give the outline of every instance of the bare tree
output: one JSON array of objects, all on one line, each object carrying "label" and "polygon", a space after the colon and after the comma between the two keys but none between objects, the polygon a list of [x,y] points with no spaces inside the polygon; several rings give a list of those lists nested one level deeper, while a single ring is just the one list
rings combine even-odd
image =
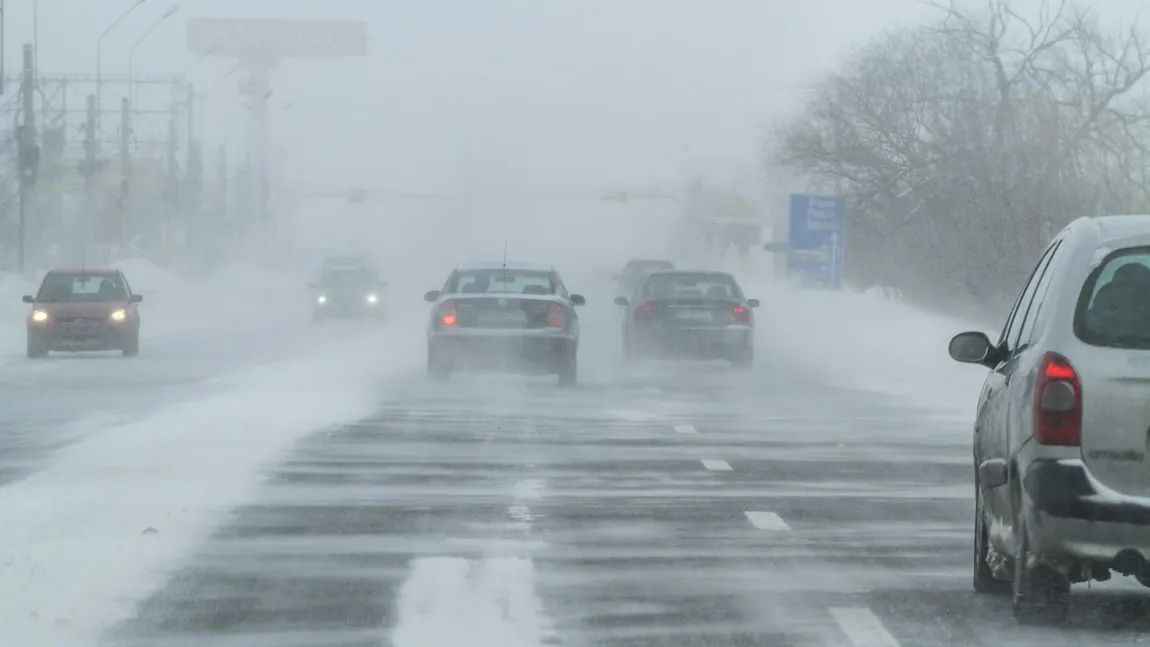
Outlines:
[{"label": "bare tree", "polygon": [[913,296],[941,301],[973,299],[993,307],[1012,297],[1035,255],[1053,234],[1076,216],[1145,210],[1150,193],[1150,102],[1145,101],[1150,52],[1134,27],[1115,33],[1106,31],[1094,13],[1047,2],[1032,20],[1020,15],[1004,0],[991,0],[980,13],[931,2],[941,14],[935,23],[899,31],[867,45],[843,70],[822,80],[802,117],[778,127],[767,152],[772,163],[784,163],[815,180],[830,179],[843,187],[850,201],[848,272],[858,282],[896,286]]}]

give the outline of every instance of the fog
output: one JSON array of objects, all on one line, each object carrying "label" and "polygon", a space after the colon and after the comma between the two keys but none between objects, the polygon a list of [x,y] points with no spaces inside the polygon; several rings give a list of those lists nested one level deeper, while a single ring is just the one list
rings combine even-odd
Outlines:
[{"label": "fog", "polygon": [[[974,38],[928,48],[948,5],[906,0],[563,0],[338,0],[124,0],[118,3],[42,0],[3,6],[5,92],[0,137],[0,384],[9,403],[0,407],[0,644],[49,647],[238,646],[530,647],[596,645],[831,647],[1013,647],[1145,640],[1147,599],[1129,577],[1075,592],[1069,627],[1019,626],[1009,600],[971,593],[971,426],[986,370],[950,361],[947,341],[960,330],[994,330],[1045,242],[1077,211],[1136,205],[1146,189],[1126,170],[1150,166],[1137,134],[1108,149],[1119,128],[1091,134],[1098,147],[1068,156],[1082,176],[1060,184],[1019,159],[1070,128],[1043,122],[1041,83],[1026,88],[1014,134],[978,158],[944,165],[993,128],[979,109],[968,123],[945,110],[986,80]],[[485,369],[438,374],[431,341],[448,311],[432,297],[456,267],[474,262],[550,264],[585,305],[524,290],[511,301],[545,304],[538,327],[578,333],[576,359],[540,376]],[[366,22],[367,56],[281,59],[270,74],[267,221],[252,190],[249,74],[231,57],[189,51],[187,21],[204,17]],[[738,285],[729,297],[677,299],[721,322],[720,356],[645,356],[628,345],[641,312],[619,274],[638,257],[730,275]],[[138,351],[36,353],[35,335],[65,319],[38,290],[46,271],[67,267],[119,269],[139,302]],[[835,193],[847,199],[842,289],[804,287],[765,243],[785,241],[789,193]],[[37,185],[20,201],[16,139],[23,44],[37,43],[37,133],[64,130],[59,176],[42,160]],[[326,257],[370,256],[383,279],[354,294],[361,318],[326,315],[320,268]],[[110,168],[84,184],[85,100],[99,71],[103,82],[98,159]],[[1093,2],[1103,36],[1138,26],[1140,0]],[[889,115],[939,90],[922,121],[952,126],[943,144]],[[981,20],[1004,4],[956,3]],[[170,91],[172,76],[192,86],[194,111],[189,119],[182,85]],[[119,105],[127,93],[134,107],[125,140]],[[1018,15],[1037,16],[1040,0],[1016,1]],[[121,142],[127,141],[130,184],[121,184]],[[1133,83],[1131,116],[1145,87]]]}]

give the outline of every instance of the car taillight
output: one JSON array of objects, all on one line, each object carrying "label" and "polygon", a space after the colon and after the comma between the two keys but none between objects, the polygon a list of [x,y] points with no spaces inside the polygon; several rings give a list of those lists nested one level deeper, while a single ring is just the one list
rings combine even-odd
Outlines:
[{"label": "car taillight", "polygon": [[455,325],[457,320],[455,310],[454,303],[450,301],[443,303],[439,312],[439,319],[441,324],[445,326],[451,326]]},{"label": "car taillight", "polygon": [[652,310],[650,304],[642,304],[635,309],[633,317],[635,321],[649,321],[652,317]]},{"label": "car taillight", "polygon": [[558,304],[551,304],[549,311],[547,323],[548,327],[561,328],[565,327],[566,320],[564,311],[562,306]]},{"label": "car taillight", "polygon": [[1077,446],[1081,443],[1082,391],[1078,375],[1067,359],[1055,353],[1047,353],[1042,358],[1035,383],[1034,400],[1034,440],[1042,445]]},{"label": "car taillight", "polygon": [[745,306],[739,305],[732,310],[735,321],[743,323],[750,323],[750,311]]}]

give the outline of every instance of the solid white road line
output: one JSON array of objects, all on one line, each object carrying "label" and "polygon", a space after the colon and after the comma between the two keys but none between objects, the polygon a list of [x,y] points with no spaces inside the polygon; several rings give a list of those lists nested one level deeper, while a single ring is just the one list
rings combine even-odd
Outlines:
[{"label": "solid white road line", "polygon": [[900,647],[898,642],[887,630],[869,608],[863,607],[838,607],[827,609],[850,640],[854,647]]},{"label": "solid white road line", "polygon": [[780,531],[790,530],[790,528],[780,516],[773,512],[757,511],[745,511],[746,516],[753,526],[761,530]]},{"label": "solid white road line", "polygon": [[733,471],[733,468],[726,461],[714,459],[704,459],[700,461],[706,469],[712,471]]},{"label": "solid white road line", "polygon": [[683,425],[676,425],[673,427],[676,432],[682,434],[697,434],[698,432],[694,426],[689,424],[685,424]]}]

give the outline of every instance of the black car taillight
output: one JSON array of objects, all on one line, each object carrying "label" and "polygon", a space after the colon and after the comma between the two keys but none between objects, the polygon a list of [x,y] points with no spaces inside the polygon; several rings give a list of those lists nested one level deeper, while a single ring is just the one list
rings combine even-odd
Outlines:
[{"label": "black car taillight", "polygon": [[548,315],[547,326],[555,328],[564,328],[566,325],[566,315],[562,306],[554,303],[550,305]]},{"label": "black car taillight", "polygon": [[652,309],[650,304],[642,304],[636,308],[633,314],[633,318],[635,322],[646,321],[650,321],[652,318]]},{"label": "black car taillight", "polygon": [[457,322],[456,312],[454,302],[450,301],[445,301],[440,307],[438,313],[438,323],[442,326],[454,326]]},{"label": "black car taillight", "polygon": [[732,309],[734,320],[740,323],[750,323],[751,314],[749,309],[741,304]]}]

